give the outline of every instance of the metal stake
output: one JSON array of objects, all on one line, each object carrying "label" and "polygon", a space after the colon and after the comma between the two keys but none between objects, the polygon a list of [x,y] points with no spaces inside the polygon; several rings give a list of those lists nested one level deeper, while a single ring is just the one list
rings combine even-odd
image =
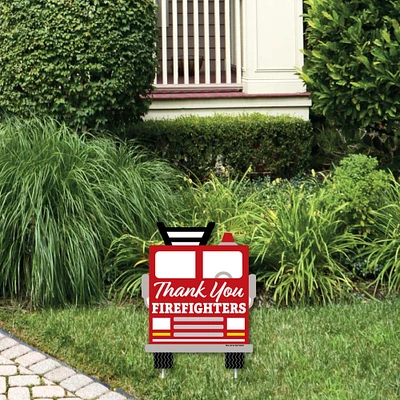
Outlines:
[{"label": "metal stake", "polygon": [[163,367],[161,377],[163,380],[165,377],[165,370]]},{"label": "metal stake", "polygon": [[238,377],[238,370],[236,367],[234,370],[234,378],[237,379]]}]

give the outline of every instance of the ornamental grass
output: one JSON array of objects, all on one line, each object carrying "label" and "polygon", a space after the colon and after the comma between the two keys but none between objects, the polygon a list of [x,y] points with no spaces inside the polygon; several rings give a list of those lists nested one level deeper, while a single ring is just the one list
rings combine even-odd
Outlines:
[{"label": "ornamental grass", "polygon": [[163,161],[151,160],[145,151],[131,143],[119,143],[108,137],[80,136],[52,120],[6,118],[0,124],[0,294],[3,298],[16,297],[28,298],[32,305],[52,305],[70,303],[82,304],[101,299],[104,288],[103,259],[113,239],[127,233],[145,237],[151,234],[157,221],[164,220],[179,202],[174,190],[180,178],[173,168]]}]

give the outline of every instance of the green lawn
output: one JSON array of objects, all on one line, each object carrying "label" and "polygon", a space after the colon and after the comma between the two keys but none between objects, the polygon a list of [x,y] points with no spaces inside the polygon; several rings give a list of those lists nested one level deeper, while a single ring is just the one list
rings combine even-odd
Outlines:
[{"label": "green lawn", "polygon": [[166,379],[162,380],[159,371],[153,369],[153,356],[144,352],[147,336],[147,310],[140,305],[118,306],[112,304],[88,309],[76,308],[35,312],[28,312],[7,306],[0,309],[0,318],[2,327],[37,347],[83,371],[137,396],[140,400],[177,399],[203,400],[208,399],[250,400],[281,399],[337,399],[384,400],[400,398],[400,299],[395,299],[382,302],[360,302],[320,307],[290,308],[286,309],[260,308],[251,311],[251,336],[254,347],[254,354],[246,356],[245,368],[239,371],[239,378],[235,381],[233,372],[224,368],[224,354],[179,354],[175,356],[175,368],[167,372]]}]

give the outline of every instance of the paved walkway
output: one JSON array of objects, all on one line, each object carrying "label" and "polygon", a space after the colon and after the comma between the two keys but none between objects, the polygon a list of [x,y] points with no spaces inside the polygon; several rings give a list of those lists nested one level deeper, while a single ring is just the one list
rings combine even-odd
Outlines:
[{"label": "paved walkway", "polygon": [[104,383],[71,368],[65,364],[39,351],[17,339],[0,329],[0,400],[53,400],[57,399],[70,400],[120,400],[135,399],[132,396],[119,390],[113,391]]}]

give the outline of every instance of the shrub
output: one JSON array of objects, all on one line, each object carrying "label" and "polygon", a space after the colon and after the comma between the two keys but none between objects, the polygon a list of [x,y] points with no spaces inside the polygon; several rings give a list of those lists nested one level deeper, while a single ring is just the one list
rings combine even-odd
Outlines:
[{"label": "shrub", "polygon": [[348,140],[347,136],[343,134],[342,130],[337,128],[324,117],[320,115],[314,115],[312,108],[310,111],[310,118],[313,128],[314,136],[313,134],[312,157],[312,167],[318,171],[327,171],[335,164],[339,163],[341,159],[351,154],[358,152],[354,143]]},{"label": "shrub", "polygon": [[389,189],[390,185],[390,175],[384,171],[376,169],[378,165],[378,159],[359,154],[360,155],[351,155],[340,162],[340,166],[335,169],[330,180],[327,181],[327,188],[330,194],[327,198],[329,203],[335,207],[344,204],[344,206],[341,210],[341,218],[354,229],[357,224],[360,228],[361,232],[368,233],[373,229],[374,219],[371,215],[371,211],[378,208],[382,205],[383,193]]},{"label": "shrub", "polygon": [[[232,232],[237,243],[246,244],[250,242],[250,238],[253,227],[248,215],[260,198],[258,191],[248,191],[248,182],[245,178],[239,179],[220,178],[212,176],[210,180],[203,184],[199,183],[195,184],[190,179],[186,179],[187,183],[181,190],[182,201],[183,205],[176,214],[170,214],[167,219],[161,220],[168,226],[205,226],[211,221],[217,223],[208,244],[216,244],[220,242],[224,232]],[[148,236],[146,240],[133,235],[124,235],[113,241],[108,260],[108,270],[109,280],[113,282],[111,292],[117,292],[117,296],[120,300],[125,296],[134,296],[138,294],[140,289],[141,275],[148,272],[148,246],[152,244],[163,244],[161,236],[155,232],[152,236]]]},{"label": "shrub", "polygon": [[252,240],[252,251],[258,255],[257,261],[262,265],[257,272],[257,280],[265,282],[266,289],[273,291],[273,299],[279,303],[284,302],[285,304],[298,303],[321,302],[326,303],[343,296],[352,288],[352,283],[339,259],[348,259],[354,250],[359,238],[351,232],[343,231],[339,213],[343,205],[336,208],[327,208],[325,202],[326,191],[322,189],[312,194],[307,193],[303,188],[293,188],[289,187],[275,197],[274,203],[270,209],[261,207],[253,216],[255,229]]},{"label": "shrub", "polygon": [[214,170],[217,160],[235,176],[242,176],[251,165],[255,172],[267,172],[275,177],[291,177],[308,168],[310,162],[312,133],[312,128],[310,122],[297,118],[286,116],[267,116],[255,113],[248,115],[244,114],[239,116],[218,115],[211,117],[200,117],[196,116],[182,117],[175,119],[153,120],[144,121],[135,125],[127,135],[138,139],[157,154],[168,159],[174,164],[200,178],[207,176]]},{"label": "shrub", "polygon": [[[216,225],[209,244],[218,244],[224,232],[232,232],[237,243],[249,245],[249,251],[251,270],[257,275],[257,279],[265,284],[268,290],[273,290],[275,301],[289,303],[315,301],[327,302],[343,295],[353,286],[340,260],[349,260],[358,240],[358,236],[342,230],[344,222],[339,219],[339,210],[327,209],[324,199],[326,192],[318,187],[318,183],[310,179],[298,184],[278,180],[271,184],[251,183],[244,177],[240,179],[223,179],[214,176],[204,184],[191,184],[182,191],[185,206],[175,218],[171,216],[168,220],[168,225],[183,226],[205,226],[207,222],[214,221]],[[138,293],[142,274],[147,272],[148,264],[148,245],[160,243],[159,236],[155,235],[145,241],[131,235],[125,235],[113,242],[113,256],[109,258],[111,272],[116,276],[114,288],[119,290],[119,298],[128,295],[133,296]]]},{"label": "shrub", "polygon": [[400,288],[400,259],[399,255],[400,245],[400,185],[392,178],[390,188],[383,193],[384,201],[385,205],[379,209],[371,211],[371,216],[375,222],[374,226],[377,236],[374,241],[370,241],[366,243],[362,255],[367,258],[367,265],[366,272],[377,274],[375,281],[373,283],[375,286],[375,291],[382,285],[387,285],[388,292],[398,292]]},{"label": "shrub", "polygon": [[30,116],[32,109],[36,115],[49,115],[74,127],[90,127],[110,125],[137,120],[146,112],[149,104],[146,95],[152,86],[156,64],[154,54],[156,50],[157,34],[154,0],[123,0],[119,1],[101,0],[97,1],[81,0],[60,1],[54,0],[20,1],[3,0],[0,5],[0,108],[20,116]]},{"label": "shrub", "polygon": [[308,49],[304,51],[306,56],[304,66],[300,74],[310,91],[314,110],[326,116],[339,127],[356,134],[358,128],[366,128],[393,134],[399,129],[398,122],[400,101],[399,90],[400,72],[398,66],[400,55],[400,3],[395,1],[364,0],[354,1],[306,0],[307,11],[304,17],[307,27],[306,33]]},{"label": "shrub", "polygon": [[43,121],[7,120],[0,124],[0,292],[3,297],[25,296],[35,305],[52,305],[69,302],[86,303],[100,298],[103,286],[103,258],[113,239],[127,233],[145,238],[151,236],[157,221],[167,219],[170,211],[174,216],[176,207],[180,209],[179,200],[174,191],[179,182],[179,175],[165,162],[148,160],[145,152],[141,149],[120,143],[118,147],[110,138],[97,138],[86,141],[65,127],[49,120]]},{"label": "shrub", "polygon": [[149,273],[148,258],[148,250],[150,245],[161,245],[164,241],[155,239],[156,233],[146,240],[130,234],[126,234],[114,240],[111,244],[109,253],[106,262],[107,266],[106,271],[107,280],[111,283],[109,290],[109,294],[114,295],[119,302],[127,297],[131,298],[140,294],[141,287],[142,275]]},{"label": "shrub", "polygon": [[189,226],[206,226],[209,221],[213,221],[216,224],[209,243],[220,243],[224,232],[232,232],[236,241],[241,244],[248,243],[252,229],[248,217],[249,213],[256,205],[260,200],[261,192],[249,190],[247,177],[237,178],[218,178],[213,174],[209,180],[203,184],[192,184],[184,194],[184,201],[186,205],[182,213],[183,218]]}]

